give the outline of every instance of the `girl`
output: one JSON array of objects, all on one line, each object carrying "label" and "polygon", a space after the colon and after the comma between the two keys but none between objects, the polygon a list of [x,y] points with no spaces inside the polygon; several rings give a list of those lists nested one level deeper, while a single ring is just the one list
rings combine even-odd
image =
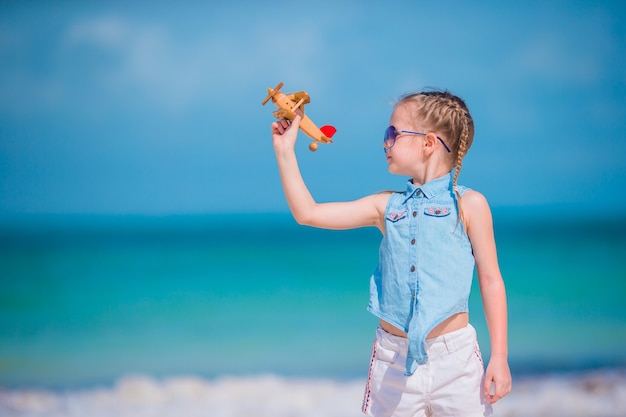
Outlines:
[{"label": "girl", "polygon": [[[295,220],[300,224],[329,229],[346,229],[369,226],[377,226],[383,234],[379,252],[379,264],[371,278],[369,311],[381,319],[374,344],[362,412],[374,416],[483,416],[491,413],[491,405],[510,392],[511,378],[507,357],[507,312],[505,288],[498,264],[490,207],[482,194],[456,184],[463,160],[473,141],[474,124],[464,100],[446,91],[426,91],[402,97],[395,106],[383,142],[388,168],[391,173],[411,177],[403,193],[382,192],[349,202],[318,203],[313,199],[300,173],[294,149],[301,117],[297,115],[293,121],[281,120],[271,123],[273,143],[285,196]],[[469,323],[468,302],[474,267],[476,268],[491,344],[491,357],[485,373],[474,329]]]}]

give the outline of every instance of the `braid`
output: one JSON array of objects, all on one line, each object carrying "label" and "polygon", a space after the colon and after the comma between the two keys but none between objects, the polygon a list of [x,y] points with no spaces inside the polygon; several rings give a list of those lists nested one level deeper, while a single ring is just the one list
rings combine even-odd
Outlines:
[{"label": "braid", "polygon": [[456,162],[455,173],[453,177],[453,189],[457,199],[458,211],[457,227],[463,219],[463,224],[466,224],[464,219],[460,193],[458,189],[457,181],[459,176],[463,161],[463,159],[469,149],[468,140],[469,133],[468,124],[468,119],[464,113],[461,119],[463,119],[462,123],[461,134],[459,140],[459,146],[458,146]]},{"label": "braid", "polygon": [[458,216],[457,227],[464,220],[460,194],[457,183],[463,161],[473,142],[474,132],[474,124],[468,108],[463,100],[447,91],[432,90],[408,95],[401,98],[398,104],[403,103],[410,103],[415,105],[415,119],[420,121],[425,127],[441,134],[451,151],[450,169],[455,168],[453,179],[453,190],[458,204]]}]

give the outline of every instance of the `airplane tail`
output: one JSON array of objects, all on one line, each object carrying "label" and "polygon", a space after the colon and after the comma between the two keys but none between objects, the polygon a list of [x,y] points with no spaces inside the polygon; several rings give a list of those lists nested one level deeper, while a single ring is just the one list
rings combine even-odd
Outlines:
[{"label": "airplane tail", "polygon": [[330,139],[336,132],[336,128],[332,126],[328,125],[327,125],[320,127],[320,130],[324,135]]}]

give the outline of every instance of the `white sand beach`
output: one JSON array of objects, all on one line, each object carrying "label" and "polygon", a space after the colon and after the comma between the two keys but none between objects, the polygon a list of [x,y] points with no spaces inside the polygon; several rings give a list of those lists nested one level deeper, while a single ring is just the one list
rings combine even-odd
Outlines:
[{"label": "white sand beach", "polygon": [[[127,375],[110,386],[61,391],[34,389],[0,390],[0,415],[7,417],[172,417],[176,416],[193,417],[353,417],[362,416],[360,409],[364,381],[342,381],[287,378],[269,375],[250,377],[225,377],[209,380],[191,376],[184,376],[160,380],[140,375]],[[574,374],[520,378],[514,381],[514,390],[509,396],[497,404],[493,416],[514,417],[617,417],[626,415],[626,370],[614,370]]]}]

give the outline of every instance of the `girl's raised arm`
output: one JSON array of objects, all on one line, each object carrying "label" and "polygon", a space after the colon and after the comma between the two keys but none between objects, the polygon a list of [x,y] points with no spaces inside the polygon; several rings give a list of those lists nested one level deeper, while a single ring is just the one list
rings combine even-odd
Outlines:
[{"label": "girl's raised arm", "polygon": [[317,203],[310,193],[302,177],[295,153],[295,145],[298,133],[301,115],[297,114],[293,121],[281,120],[272,123],[272,137],[283,189],[290,209],[295,219],[299,224],[328,229],[346,229],[369,226],[377,226],[382,232],[384,224],[382,219],[389,194],[383,193],[371,195],[354,201],[347,202]]}]

